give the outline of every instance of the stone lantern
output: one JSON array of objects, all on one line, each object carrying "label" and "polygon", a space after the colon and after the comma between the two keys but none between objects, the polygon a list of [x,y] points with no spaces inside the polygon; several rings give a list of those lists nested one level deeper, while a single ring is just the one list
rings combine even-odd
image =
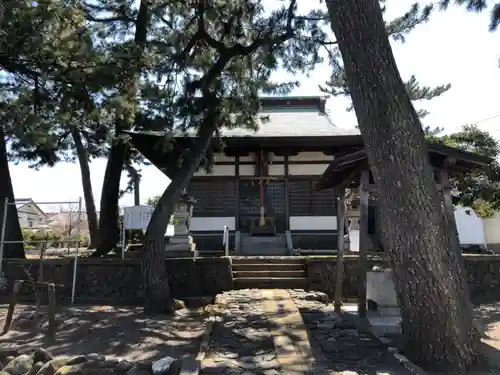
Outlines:
[{"label": "stone lantern", "polygon": [[193,241],[193,239],[190,235],[190,222],[192,215],[195,202],[196,204],[196,199],[189,197],[185,191],[184,191],[179,202],[176,206],[173,216],[174,231],[174,235],[170,240],[166,250],[166,256],[171,257],[193,257],[196,245]]}]

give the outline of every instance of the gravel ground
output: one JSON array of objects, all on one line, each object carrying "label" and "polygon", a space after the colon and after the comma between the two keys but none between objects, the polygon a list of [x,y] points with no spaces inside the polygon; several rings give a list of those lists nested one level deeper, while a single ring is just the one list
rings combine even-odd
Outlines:
[{"label": "gravel ground", "polygon": [[[108,356],[126,359],[130,361],[159,359],[168,355],[177,358],[187,355],[196,355],[204,328],[204,315],[201,310],[194,310],[188,309],[178,310],[173,317],[147,315],[142,312],[142,308],[134,307],[93,306],[61,307],[57,314],[57,322],[58,326],[55,343],[48,341],[44,334],[47,324],[46,319],[42,319],[39,333],[33,331],[33,306],[27,305],[17,305],[10,332],[0,337],[0,347],[11,345],[26,347],[43,347],[54,355],[75,355],[91,353],[98,353]],[[0,305],[0,321],[3,325],[7,309],[7,305]]]},{"label": "gravel ground", "polygon": [[387,350],[386,346],[382,344],[369,333],[359,329],[359,325],[355,316],[346,313],[341,315],[335,313],[332,305],[326,305],[323,301],[323,293],[307,292],[296,290],[289,291],[297,306],[308,329],[310,343],[316,350],[321,352],[332,374],[342,373],[351,374],[377,374],[410,375],[411,373],[394,358]]}]

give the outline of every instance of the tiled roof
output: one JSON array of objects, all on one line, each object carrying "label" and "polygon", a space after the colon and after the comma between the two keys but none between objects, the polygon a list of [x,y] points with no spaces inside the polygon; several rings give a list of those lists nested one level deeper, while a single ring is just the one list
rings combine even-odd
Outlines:
[{"label": "tiled roof", "polygon": [[321,112],[315,109],[293,110],[284,110],[276,109],[275,111],[263,112],[260,116],[268,116],[268,121],[260,121],[259,129],[255,131],[243,128],[225,129],[221,131],[223,137],[304,137],[333,136],[358,135],[359,131],[356,129],[348,129],[336,127],[330,120],[327,114]]}]

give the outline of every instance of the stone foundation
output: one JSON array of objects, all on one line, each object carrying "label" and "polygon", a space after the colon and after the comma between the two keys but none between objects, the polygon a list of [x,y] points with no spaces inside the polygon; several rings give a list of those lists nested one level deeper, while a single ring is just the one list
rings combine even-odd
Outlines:
[{"label": "stone foundation", "polygon": [[[96,259],[86,258],[78,261],[75,301],[81,303],[118,304],[140,305],[142,301],[142,276],[139,259]],[[165,259],[170,286],[174,297],[214,296],[220,292],[233,289],[231,259],[224,257],[209,257],[196,259],[182,258]],[[473,304],[488,303],[500,301],[500,255],[464,255],[464,261]],[[312,256],[303,258],[306,264],[309,289],[326,293],[332,299],[335,291],[336,256]],[[73,270],[73,261],[64,259],[44,261],[44,280],[56,283],[57,300],[64,303],[70,301]],[[0,292],[0,298],[5,304],[14,279],[27,280],[26,270],[34,280],[38,277],[38,260],[5,260],[2,268],[9,281],[6,289]],[[346,255],[344,272],[343,295],[347,298],[357,298],[358,262],[358,255]],[[370,256],[367,271],[376,265],[385,267],[386,261],[380,257]],[[22,292],[21,300],[28,301],[34,297],[27,284]]]},{"label": "stone foundation", "polygon": [[[472,302],[475,304],[496,302],[500,300],[500,255],[470,255],[464,254],[464,260]],[[336,256],[319,257],[307,257],[306,262],[310,289],[323,292],[333,298],[335,289],[336,269]],[[349,298],[357,298],[358,262],[358,255],[347,255],[345,259],[343,291],[343,296]],[[373,266],[386,266],[386,261],[380,257],[369,257],[367,270],[371,270]]]},{"label": "stone foundation", "polygon": [[[138,305],[142,304],[143,294],[142,286],[143,282],[140,263],[140,259],[94,259],[86,258],[78,261],[75,295],[75,302],[84,303]],[[233,289],[230,259],[225,257],[215,258],[194,258],[165,259],[170,286],[174,297],[214,296],[223,291]],[[60,303],[70,302],[72,285],[73,267],[73,260],[52,259],[44,261],[43,273],[45,281],[55,282],[56,286],[56,296]],[[13,284],[13,280],[28,280],[27,271],[35,281],[38,277],[38,260],[5,260],[3,264],[3,270],[9,281],[6,289],[0,291],[0,298],[5,303]],[[20,297],[21,301],[29,301],[34,299],[33,293],[29,290],[30,284],[26,283]]]}]

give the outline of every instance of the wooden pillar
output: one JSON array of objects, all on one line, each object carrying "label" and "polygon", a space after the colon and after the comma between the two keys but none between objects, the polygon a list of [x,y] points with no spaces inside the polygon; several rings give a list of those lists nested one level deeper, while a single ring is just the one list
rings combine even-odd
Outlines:
[{"label": "wooden pillar", "polygon": [[336,273],[336,279],[334,296],[334,300],[335,312],[340,313],[342,304],[342,288],[344,272],[344,251],[345,245],[344,241],[345,219],[345,187],[337,188],[337,250]]},{"label": "wooden pillar", "polygon": [[361,318],[365,318],[367,310],[366,288],[367,262],[367,256],[369,243],[368,226],[368,216],[369,194],[368,190],[369,182],[369,170],[365,170],[361,172],[360,189],[360,214],[359,237],[359,252],[358,275],[358,313]]},{"label": "wooden pillar", "polygon": [[284,200],[285,198],[285,230],[290,230],[289,223],[290,212],[289,193],[289,157],[286,153],[286,155],[284,155],[284,183],[285,195]]},{"label": "wooden pillar", "polygon": [[235,193],[236,197],[235,218],[235,228],[236,230],[240,230],[240,158],[237,154],[235,157]]}]

